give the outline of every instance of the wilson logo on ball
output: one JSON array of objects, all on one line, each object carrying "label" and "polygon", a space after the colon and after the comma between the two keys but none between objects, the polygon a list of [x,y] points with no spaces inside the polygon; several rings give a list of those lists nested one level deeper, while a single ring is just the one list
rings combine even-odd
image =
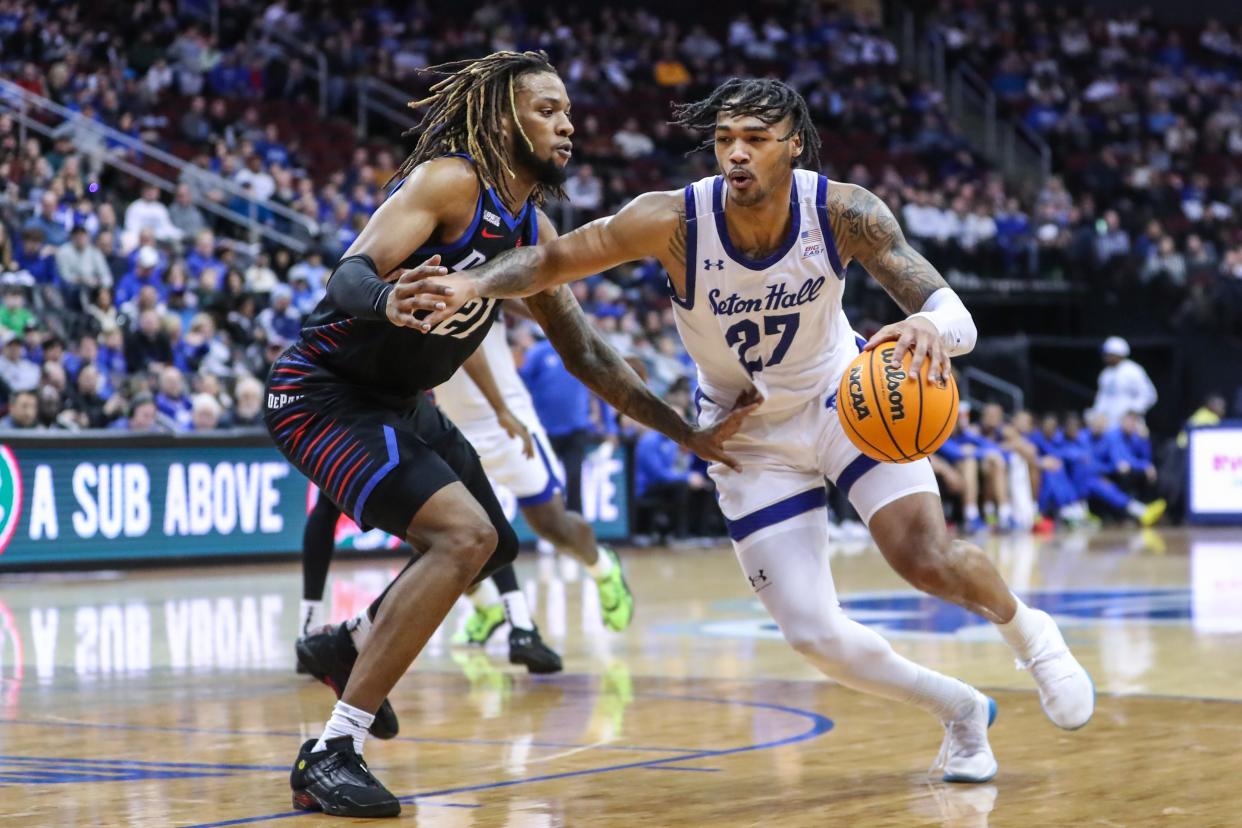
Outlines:
[{"label": "wilson logo on ball", "polygon": [[907,379],[907,374],[900,366],[896,366],[891,363],[892,350],[888,350],[883,354],[884,363],[885,381],[888,393],[889,409],[891,419],[896,420],[904,419],[905,413],[903,399],[900,389],[901,384]]},{"label": "wilson logo on ball", "polygon": [[912,374],[908,368],[913,355],[907,351],[900,363],[892,359],[895,343],[887,342],[875,348],[860,353],[842,375],[838,390],[838,399],[849,403],[837,405],[838,416],[848,439],[865,455],[881,462],[906,463],[921,459],[936,451],[950,435],[956,418],[958,399],[956,384],[951,380],[940,386]]}]

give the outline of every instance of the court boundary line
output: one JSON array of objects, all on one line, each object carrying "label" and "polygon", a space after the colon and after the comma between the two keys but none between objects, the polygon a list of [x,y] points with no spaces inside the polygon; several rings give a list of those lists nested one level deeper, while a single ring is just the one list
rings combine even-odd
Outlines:
[{"label": "court boundary line", "polygon": [[[765,702],[657,693],[634,693],[636,697],[741,706],[790,714],[810,721],[812,726],[800,733],[772,741],[714,750],[704,750],[685,755],[539,775],[425,792],[398,797],[401,804],[419,804],[420,800],[486,790],[493,790],[562,779],[596,775],[631,769],[665,769],[659,766],[699,759],[720,757],[781,747],[810,740],[834,729],[833,720],[819,713],[794,707]],[[187,828],[222,828],[308,815],[306,811],[291,811],[191,825]]]}]

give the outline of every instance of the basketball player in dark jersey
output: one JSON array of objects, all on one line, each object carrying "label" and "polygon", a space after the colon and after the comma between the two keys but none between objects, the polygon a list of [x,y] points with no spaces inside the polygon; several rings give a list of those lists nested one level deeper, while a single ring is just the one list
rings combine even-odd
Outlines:
[{"label": "basketball player in dark jersey", "polygon": [[[468,302],[433,327],[423,319],[452,295],[453,286],[428,287],[427,278],[477,265],[513,247],[533,245],[556,235],[551,223],[536,207],[545,192],[558,192],[571,154],[569,101],[561,80],[543,53],[500,53],[458,65],[433,88],[417,147],[396,174],[402,185],[376,212],[328,280],[326,297],[307,319],[299,340],[275,363],[268,378],[266,424],[283,454],[362,527],[377,527],[407,540],[417,554],[372,606],[370,629],[338,629],[315,654],[319,672],[340,698],[320,738],[303,744],[291,775],[294,807],[353,817],[396,816],[400,803],[370,772],[361,759],[363,742],[383,702],[467,586],[513,560],[518,544],[471,446],[423,393],[446,380],[482,341],[498,311],[496,300]],[[653,393],[591,327],[567,287],[528,297],[528,307],[572,372],[615,409],[667,435],[705,459],[737,465],[721,447],[757,404],[747,399],[719,426],[699,431]]]}]

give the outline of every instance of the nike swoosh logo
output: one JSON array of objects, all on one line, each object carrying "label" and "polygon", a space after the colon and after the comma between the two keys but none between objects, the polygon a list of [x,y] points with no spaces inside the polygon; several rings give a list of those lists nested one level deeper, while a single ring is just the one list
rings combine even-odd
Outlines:
[{"label": "nike swoosh logo", "polygon": [[483,238],[498,239],[503,238],[503,234],[496,234],[490,233],[485,229],[481,230]]}]

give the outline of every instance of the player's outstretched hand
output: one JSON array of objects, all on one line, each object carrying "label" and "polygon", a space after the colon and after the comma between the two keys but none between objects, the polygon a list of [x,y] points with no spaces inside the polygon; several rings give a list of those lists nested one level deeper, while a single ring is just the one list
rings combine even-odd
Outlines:
[{"label": "player's outstretched hand", "polygon": [[445,307],[452,299],[454,291],[450,284],[432,281],[436,277],[446,276],[448,272],[446,268],[439,266],[440,257],[437,253],[417,267],[402,271],[394,283],[394,289],[389,293],[385,310],[388,320],[394,325],[429,331],[432,326],[426,324],[426,320],[416,318],[415,313],[419,311],[435,312]]},{"label": "player's outstretched hand", "polygon": [[529,459],[534,459],[535,453],[533,439],[528,429],[509,409],[506,408],[497,415],[499,423],[504,431],[512,438],[521,440],[523,444],[523,455]]},{"label": "player's outstretched hand", "polygon": [[870,350],[887,341],[897,341],[893,354],[894,363],[900,365],[907,351],[913,354],[910,366],[910,375],[919,378],[925,376],[921,371],[925,362],[928,367],[927,380],[933,383],[944,384],[951,375],[950,359],[944,348],[940,333],[930,321],[922,317],[913,317],[885,326],[875,333],[865,345],[863,350]]},{"label": "player's outstretched hand", "polygon": [[741,471],[741,466],[733,457],[724,450],[723,446],[740,428],[746,418],[750,415],[762,404],[763,400],[758,391],[752,388],[744,392],[738,398],[732,411],[719,422],[708,428],[695,430],[687,444],[687,448],[705,461],[722,463],[735,471]]},{"label": "player's outstretched hand", "polygon": [[420,281],[425,291],[436,295],[429,298],[439,303],[436,308],[422,320],[424,330],[430,330],[453,315],[463,307],[479,297],[474,280],[461,274],[437,276]]}]

